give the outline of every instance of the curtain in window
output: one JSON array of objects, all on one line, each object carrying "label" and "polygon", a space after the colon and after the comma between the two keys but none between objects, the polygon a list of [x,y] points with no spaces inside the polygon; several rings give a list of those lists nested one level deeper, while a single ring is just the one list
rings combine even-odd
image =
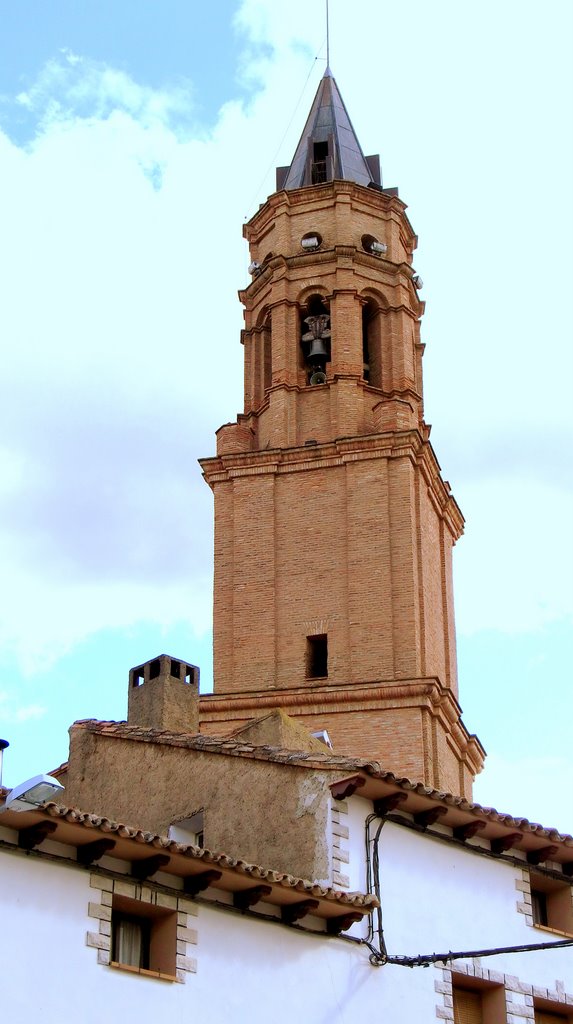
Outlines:
[{"label": "curtain in window", "polygon": [[128,919],[120,919],[117,923],[116,927],[115,944],[115,955],[118,963],[135,967],[142,967],[143,942],[143,933],[142,926],[139,922]]}]

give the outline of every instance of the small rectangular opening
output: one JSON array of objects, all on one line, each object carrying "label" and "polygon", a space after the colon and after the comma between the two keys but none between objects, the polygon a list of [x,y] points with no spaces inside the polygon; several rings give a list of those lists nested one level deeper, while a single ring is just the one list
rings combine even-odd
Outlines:
[{"label": "small rectangular opening", "polygon": [[306,661],[306,678],[324,678],[328,676],[328,651],[327,634],[307,636]]},{"label": "small rectangular opening", "polygon": [[151,680],[159,677],[160,673],[160,662],[158,658],[150,663],[149,670],[149,679]]},{"label": "small rectangular opening", "polygon": [[168,833],[169,838],[178,842],[185,844],[189,844],[204,848],[204,822],[205,820],[204,809],[201,808],[188,817],[180,819],[172,824],[169,828]]},{"label": "small rectangular opening", "polygon": [[327,181],[328,142],[315,142],[313,145],[313,153],[311,171],[311,184],[323,183]]},{"label": "small rectangular opening", "polygon": [[143,667],[132,670],[132,687],[136,688],[144,684],[144,671]]},{"label": "small rectangular opening", "polygon": [[170,675],[175,678],[180,679],[181,669],[181,665],[178,661],[171,659]]}]

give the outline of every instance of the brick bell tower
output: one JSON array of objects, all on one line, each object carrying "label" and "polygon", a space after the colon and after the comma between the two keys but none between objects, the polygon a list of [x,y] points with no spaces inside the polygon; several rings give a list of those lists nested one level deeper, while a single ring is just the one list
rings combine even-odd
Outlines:
[{"label": "brick bell tower", "polygon": [[382,188],[378,157],[364,157],[331,71],[326,69],[290,167],[277,169],[277,189],[243,228],[250,246],[252,281],[240,295],[245,308],[244,351],[245,411],[217,432],[217,456],[200,461],[215,500],[214,695],[201,697],[201,729],[210,733],[227,733],[279,706],[312,731],[327,730],[335,753],[378,759],[387,770],[469,797],[473,778],[483,765],[484,749],[463,724],[458,703],[451,556],[464,520],[437,463],[423,417],[420,283],[411,263],[417,240],[396,189]]}]

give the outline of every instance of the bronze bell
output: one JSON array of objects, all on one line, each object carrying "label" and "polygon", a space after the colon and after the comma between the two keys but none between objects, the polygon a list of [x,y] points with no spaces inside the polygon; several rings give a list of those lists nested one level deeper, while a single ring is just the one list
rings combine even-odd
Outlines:
[{"label": "bronze bell", "polygon": [[314,338],[311,342],[309,351],[307,357],[307,361],[311,364],[315,362],[323,362],[327,359],[328,353],[323,341],[321,338]]}]

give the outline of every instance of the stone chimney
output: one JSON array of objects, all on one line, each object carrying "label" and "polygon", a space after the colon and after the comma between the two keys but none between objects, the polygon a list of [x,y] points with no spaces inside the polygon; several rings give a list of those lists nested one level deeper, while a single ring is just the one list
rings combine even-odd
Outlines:
[{"label": "stone chimney", "polygon": [[164,654],[129,671],[128,716],[128,723],[139,727],[183,733],[195,733],[199,731],[198,716],[199,668]]}]

